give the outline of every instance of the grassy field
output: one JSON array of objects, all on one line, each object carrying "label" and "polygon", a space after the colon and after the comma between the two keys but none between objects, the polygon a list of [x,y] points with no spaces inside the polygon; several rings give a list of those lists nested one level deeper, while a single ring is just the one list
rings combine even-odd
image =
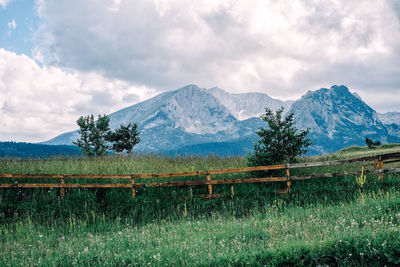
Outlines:
[{"label": "grassy field", "polygon": [[[0,266],[120,266],[148,265],[153,266],[177,265],[200,266],[259,265],[263,266],[290,265],[318,265],[341,266],[358,265],[395,266],[400,264],[400,178],[398,174],[385,175],[384,181],[379,181],[376,175],[369,175],[361,191],[353,176],[293,182],[291,195],[277,194],[277,190],[285,188],[285,183],[235,185],[235,196],[230,196],[230,186],[214,186],[214,192],[222,194],[221,199],[205,200],[198,196],[207,192],[206,186],[187,188],[144,188],[138,190],[137,198],[131,199],[129,190],[87,190],[79,189],[67,190],[66,198],[59,200],[58,190],[50,189],[21,190],[15,189],[0,190]],[[0,160],[0,173],[137,173],[206,170],[246,166],[246,158],[188,157],[133,156],[129,157],[108,157],[92,159]],[[400,151],[399,147],[392,145],[373,150],[361,148],[351,148],[331,155],[299,159],[303,161],[311,161],[352,157]],[[313,172],[343,171],[349,168],[361,168],[361,164],[348,166],[316,168]],[[230,174],[221,178],[233,178]],[[308,173],[312,170],[300,170]]]}]

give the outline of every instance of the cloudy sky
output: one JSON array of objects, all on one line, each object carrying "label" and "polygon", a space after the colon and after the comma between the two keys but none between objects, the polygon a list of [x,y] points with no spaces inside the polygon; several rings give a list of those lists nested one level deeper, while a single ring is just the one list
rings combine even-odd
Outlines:
[{"label": "cloudy sky", "polygon": [[206,88],[217,86],[231,92],[262,92],[279,99],[297,99],[307,91],[342,83],[357,93],[371,106],[380,112],[400,111],[400,0],[201,0],[135,0],[0,0],[0,141],[43,141],[63,132],[75,129],[76,120],[80,115],[109,113],[144,100],[166,90],[176,89],[190,83]]}]

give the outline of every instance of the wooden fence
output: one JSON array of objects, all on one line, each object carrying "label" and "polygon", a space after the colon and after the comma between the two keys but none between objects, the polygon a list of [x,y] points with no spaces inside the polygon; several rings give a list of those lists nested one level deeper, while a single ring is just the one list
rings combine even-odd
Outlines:
[{"label": "wooden fence", "polygon": [[[304,163],[294,163],[266,166],[212,170],[195,171],[191,172],[163,173],[151,174],[147,173],[143,174],[117,174],[113,175],[91,174],[0,174],[0,178],[44,179],[54,179],[59,181],[59,183],[16,183],[0,184],[0,188],[60,188],[60,197],[65,197],[65,188],[129,188],[131,191],[131,196],[136,197],[136,188],[147,187],[186,186],[192,186],[207,185],[208,193],[204,198],[213,198],[217,196],[213,192],[213,185],[224,184],[252,183],[269,182],[286,182],[287,188],[280,193],[289,193],[291,188],[292,181],[353,175],[358,175],[361,170],[348,171],[332,173],[322,173],[302,175],[290,175],[290,169],[309,168],[327,166],[332,166],[359,162],[364,165],[373,163],[374,168],[364,170],[364,174],[377,174],[382,181],[385,173],[400,173],[400,167],[384,168],[384,163],[388,164],[400,162],[400,152],[352,159]],[[284,176],[274,177],[251,178],[229,179],[211,179],[211,175],[263,171],[272,171],[274,170],[284,170]],[[138,183],[136,179],[158,178],[187,177],[190,176],[206,176],[203,180],[157,182],[144,182]],[[65,183],[69,179],[124,179],[131,181],[128,183]],[[233,195],[233,186],[231,189]]]}]

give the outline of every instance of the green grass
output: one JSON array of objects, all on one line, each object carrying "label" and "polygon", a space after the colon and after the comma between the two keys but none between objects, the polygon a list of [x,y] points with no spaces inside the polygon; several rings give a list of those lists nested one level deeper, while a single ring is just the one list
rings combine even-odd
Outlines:
[{"label": "green grass", "polygon": [[78,264],[88,266],[105,265],[109,266],[144,265],[197,265],[201,266],[254,265],[315,265],[319,264],[340,265],[394,265],[400,263],[400,193],[393,190],[367,197],[364,205],[359,200],[353,203],[328,206],[288,207],[283,208],[279,203],[273,202],[264,206],[262,210],[243,218],[237,218],[231,215],[216,213],[207,218],[180,217],[172,221],[166,220],[138,226],[128,218],[117,218],[111,221],[101,217],[95,217],[92,212],[86,219],[80,220],[66,218],[66,223],[50,227],[35,225],[28,220],[0,227],[2,257],[0,263],[5,266],[27,266],[36,263],[41,266],[70,266]]},{"label": "green grass", "polygon": [[[400,175],[390,173],[381,183],[376,175],[369,175],[361,193],[353,176],[319,179],[293,182],[290,196],[277,194],[277,190],[285,188],[285,183],[235,185],[235,196],[230,196],[230,185],[213,186],[214,191],[223,197],[206,201],[199,196],[207,192],[206,186],[186,188],[139,188],[135,199],[130,197],[130,191],[126,189],[95,189],[91,190],[75,189],[68,190],[65,198],[61,200],[57,189],[0,189],[0,266],[87,266],[182,265],[195,266],[264,265],[268,266],[305,265],[318,265],[341,266],[358,265],[395,266],[400,264]],[[0,173],[137,173],[206,170],[247,166],[245,158],[193,157],[170,157],[151,156],[107,157],[92,159],[4,160],[0,160]],[[399,151],[399,147],[388,147],[370,151],[360,151],[350,150],[327,156],[300,159],[306,161],[354,157]],[[344,171],[350,168],[360,169],[365,164],[352,164],[301,170],[297,173]],[[244,174],[219,175],[220,179],[239,177]]]},{"label": "green grass", "polygon": [[380,146],[378,146],[372,149],[370,149],[366,146],[363,147],[359,146],[352,146],[341,150],[333,154],[332,155],[332,156],[341,157],[351,157],[366,156],[375,155],[383,153],[398,152],[400,151],[400,144],[394,143],[387,143],[389,144],[384,144]]},{"label": "green grass", "polygon": [[56,174],[60,173],[77,174],[91,173],[94,174],[119,174],[142,173],[150,173],[171,172],[229,168],[246,166],[246,160],[242,157],[223,158],[216,156],[201,157],[197,156],[179,157],[172,157],[153,155],[146,155],[120,156],[117,155],[113,156],[109,156],[93,158],[54,158],[45,160],[37,159],[28,159],[24,160],[18,159],[0,159],[0,173],[52,173]]}]

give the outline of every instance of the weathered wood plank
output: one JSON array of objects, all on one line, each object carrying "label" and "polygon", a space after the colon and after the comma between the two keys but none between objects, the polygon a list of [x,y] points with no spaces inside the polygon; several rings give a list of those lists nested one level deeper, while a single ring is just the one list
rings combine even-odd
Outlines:
[{"label": "weathered wood plank", "polygon": [[35,184],[19,183],[15,183],[13,184],[0,184],[0,188],[130,188],[133,186],[130,184],[54,184]]},{"label": "weathered wood plank", "polygon": [[[303,180],[319,178],[328,178],[344,176],[353,175],[359,175],[361,171],[350,171],[352,172],[347,172],[329,173],[313,174],[309,175],[297,176],[290,176],[291,180]],[[381,170],[364,170],[364,174],[371,174],[390,173],[399,173],[400,171],[400,167],[396,168],[393,168]]]},{"label": "weathered wood plank", "polygon": [[42,179],[53,178],[60,179],[64,176],[60,174],[0,174],[0,178],[38,178]]},{"label": "weathered wood plank", "polygon": [[[54,183],[50,184],[46,183],[22,183],[0,184],[0,188],[60,188],[62,197],[65,193],[65,188],[131,188],[131,193],[133,197],[136,195],[136,188],[142,187],[171,186],[208,185],[209,192],[212,196],[212,185],[221,184],[251,183],[264,182],[275,182],[286,181],[289,190],[291,185],[289,180],[302,180],[353,175],[359,175],[360,171],[355,171],[331,173],[314,174],[299,176],[290,176],[289,168],[296,168],[313,167],[335,165],[354,162],[360,162],[379,161],[381,164],[384,159],[386,164],[391,163],[400,162],[400,152],[395,153],[385,154],[366,157],[347,160],[338,160],[322,162],[306,163],[298,163],[283,165],[260,166],[256,167],[238,168],[203,171],[149,174],[106,174],[108,175],[100,174],[0,174],[0,178],[9,178],[60,179],[60,183]],[[256,171],[277,170],[286,168],[286,177],[272,177],[258,178],[236,179],[211,180],[210,175],[215,174],[234,173]],[[89,179],[131,179],[129,184],[80,184],[65,184],[65,178],[80,179],[78,178]],[[174,181],[164,182],[136,183],[135,178],[161,178],[191,176],[197,176],[200,175],[206,175],[208,180],[190,181]],[[400,173],[400,167],[384,169],[381,165],[379,170],[365,170],[364,174],[376,174],[381,175],[384,173]]]},{"label": "weathered wood plank", "polygon": [[378,157],[380,156],[382,160],[392,159],[395,158],[399,158],[400,156],[400,152],[396,152],[394,153],[386,154],[378,155]]},{"label": "weathered wood plank", "polygon": [[[302,163],[292,163],[285,165],[257,166],[259,167],[233,168],[229,169],[211,170],[207,172],[210,174],[217,174],[232,173],[256,171],[260,171],[284,169],[287,165],[290,168],[296,168],[313,167],[334,165],[355,162],[361,162],[377,160],[381,158],[382,160],[395,159],[385,163],[400,162],[400,152],[394,152],[396,153],[391,153],[372,156],[352,159],[320,162]],[[77,178],[100,179],[131,179],[131,174],[0,174],[0,178],[36,178],[40,179],[47,178],[52,178],[59,179],[63,177],[68,178]],[[153,174],[147,173],[139,174],[135,174],[135,178],[161,178],[191,176],[206,175],[206,171],[194,171],[192,172],[159,173]]]},{"label": "weathered wood plank", "polygon": [[246,183],[269,182],[271,182],[286,181],[286,177],[266,177],[264,178],[255,178],[235,179],[215,180],[207,181],[201,180],[197,181],[193,181],[165,182],[143,183],[137,183],[136,182],[135,187],[156,187],[163,186],[161,187],[176,186],[183,186],[206,185],[227,184]]},{"label": "weathered wood plank", "polygon": [[290,176],[291,180],[304,180],[320,178],[328,178],[344,176],[351,175],[356,175],[360,173],[359,171],[355,171],[353,172],[349,172],[331,173],[327,173],[315,174],[299,176]]},{"label": "weathered wood plank", "polygon": [[[260,166],[255,167],[235,168],[228,169],[212,170],[208,171],[210,175],[213,174],[235,173],[241,172],[260,171],[283,169],[284,169],[286,165],[282,164],[282,165]],[[167,173],[149,174],[151,173],[145,174],[135,174],[136,179],[137,178],[159,178],[178,177],[191,176],[206,175],[207,171],[195,171],[193,172],[185,172]]]},{"label": "weathered wood plank", "polygon": [[297,163],[290,163],[288,164],[289,168],[296,168],[315,167],[324,166],[337,165],[345,163],[364,162],[379,160],[379,158],[384,159],[388,159],[397,158],[397,160],[400,156],[400,152],[396,152],[396,153],[383,154],[379,155],[364,157],[351,159],[339,160],[328,161],[320,162]]},{"label": "weathered wood plank", "polygon": [[227,169],[215,170],[211,170],[210,169],[209,174],[216,174],[233,173],[242,172],[259,171],[276,170],[281,169],[285,169],[286,164],[282,164],[280,165],[262,166],[255,167],[237,168]]},{"label": "weathered wood plank", "polygon": [[317,162],[299,163],[291,163],[287,164],[287,165],[289,169],[300,168],[312,167],[327,166],[336,165],[340,164],[345,163],[345,161],[339,160],[335,160],[333,161]]},{"label": "weathered wood plank", "polygon": [[150,174],[152,173],[144,174],[135,174],[135,177],[138,178],[161,178],[176,177],[193,176],[204,175],[207,173],[204,171],[196,171],[192,172],[186,172],[168,173],[160,173]]},{"label": "weathered wood plank", "polygon": [[65,178],[80,178],[101,179],[130,179],[132,175],[109,175],[87,174],[63,174],[65,175],[59,174],[0,174],[0,178],[26,178],[31,179],[29,178],[40,179],[50,179],[54,178],[58,179]]},{"label": "weathered wood plank", "polygon": [[[202,180],[196,181],[163,182],[154,183],[118,184],[63,184],[59,183],[45,184],[34,184],[22,183],[4,184],[0,184],[0,188],[132,188],[145,187],[168,186],[180,186],[203,185],[226,184],[247,183],[268,182],[272,182],[287,181],[287,177],[266,177],[264,178],[231,179],[221,180],[216,180],[206,181]],[[357,171],[350,172],[330,173],[317,174],[301,176],[290,176],[290,180],[302,180],[320,178],[327,178],[341,176],[353,175],[357,175],[361,172]],[[400,173],[400,167],[395,168],[391,168],[382,170],[364,170],[365,174],[392,173]]]},{"label": "weathered wood plank", "polygon": [[93,179],[131,179],[131,174],[65,174],[64,177],[69,178],[76,178]]},{"label": "weathered wood plank", "polygon": [[388,164],[393,163],[400,162],[400,159],[393,159],[395,160],[390,160],[384,161],[384,164]]},{"label": "weathered wood plank", "polygon": [[217,180],[213,180],[209,182],[212,184],[228,184],[245,183],[249,183],[268,182],[273,182],[286,181],[286,177],[266,177],[264,178],[253,178],[239,179],[235,179]]}]

